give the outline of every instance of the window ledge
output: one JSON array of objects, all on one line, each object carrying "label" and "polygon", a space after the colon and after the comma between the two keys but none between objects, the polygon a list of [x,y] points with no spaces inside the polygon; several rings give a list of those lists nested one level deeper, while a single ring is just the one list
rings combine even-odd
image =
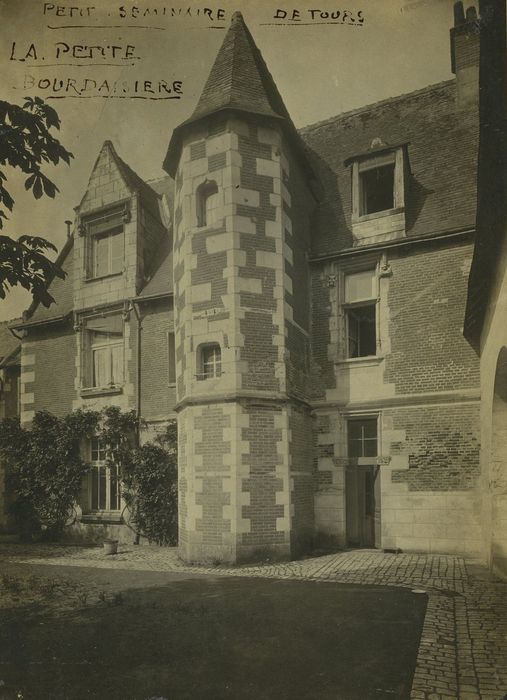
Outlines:
[{"label": "window ledge", "polygon": [[98,524],[123,524],[123,519],[120,511],[98,511],[94,512],[83,513],[79,521],[83,523]]},{"label": "window ledge", "polygon": [[378,355],[374,356],[369,356],[354,358],[347,358],[335,361],[335,365],[340,366],[350,366],[348,367],[359,366],[363,367],[366,366],[374,366],[379,364],[385,359],[385,355]]},{"label": "window ledge", "polygon": [[352,223],[360,223],[364,221],[368,221],[373,220],[384,217],[392,216],[398,214],[404,213],[405,209],[404,207],[397,207],[389,209],[358,216],[353,216]]},{"label": "window ledge", "polygon": [[121,276],[122,276],[124,272],[122,269],[122,271],[99,276],[95,277],[85,277],[84,282],[88,283],[105,280],[108,279]]},{"label": "window ledge", "polygon": [[123,393],[123,387],[116,385],[115,386],[101,387],[95,387],[83,388],[79,391],[82,398],[90,397],[94,397],[108,395],[115,395]]}]

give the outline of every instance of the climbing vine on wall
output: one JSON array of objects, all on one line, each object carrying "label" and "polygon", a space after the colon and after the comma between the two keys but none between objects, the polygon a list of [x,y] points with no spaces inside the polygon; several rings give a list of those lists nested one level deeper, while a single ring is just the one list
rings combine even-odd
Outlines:
[{"label": "climbing vine on wall", "polygon": [[37,412],[30,427],[21,426],[18,419],[7,419],[0,422],[0,454],[6,473],[6,486],[11,497],[9,509],[22,536],[27,540],[39,533],[50,539],[58,539],[67,523],[71,522],[83,480],[91,466],[82,458],[84,442],[94,436],[100,439],[106,451],[106,465],[119,467],[125,519],[136,532],[159,544],[174,545],[177,541],[177,439],[175,422],[171,423],[163,434],[154,441],[139,445],[139,421],[134,411],[123,412],[117,407],[107,407],[100,412],[77,410],[61,419],[47,412]]},{"label": "climbing vine on wall", "polygon": [[21,426],[18,419],[5,419],[0,424],[0,454],[6,473],[6,485],[10,498],[9,510],[23,539],[30,539],[34,534],[44,531],[48,538],[53,539],[59,536],[72,511],[88,466],[81,456],[80,444],[83,438],[93,434],[98,420],[98,414],[85,411],[76,411],[62,419],[47,412],[37,412],[29,429]]},{"label": "climbing vine on wall", "polygon": [[177,503],[178,499],[177,482],[177,443],[176,422],[171,422],[164,433],[158,436],[154,442],[148,442],[136,449],[132,459],[122,466],[123,495],[133,523],[137,531],[151,541],[161,545],[176,545],[178,538],[178,520]]}]

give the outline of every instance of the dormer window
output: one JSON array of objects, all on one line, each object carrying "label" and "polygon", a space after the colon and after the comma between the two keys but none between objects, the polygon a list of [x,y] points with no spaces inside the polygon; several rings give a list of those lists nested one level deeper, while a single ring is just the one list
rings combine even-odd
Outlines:
[{"label": "dormer window", "polygon": [[218,187],[216,182],[207,180],[199,186],[197,190],[197,225],[200,227],[212,225],[218,221]]},{"label": "dormer window", "polygon": [[82,221],[81,231],[86,237],[85,257],[86,273],[87,279],[94,279],[123,273],[125,265],[125,243],[124,224],[128,215],[124,207],[102,211]]},{"label": "dormer window", "polygon": [[405,193],[408,169],[406,145],[393,147],[382,144],[378,145],[379,140],[374,140],[371,150],[348,159],[345,165],[352,165],[352,231],[355,245],[365,245],[405,236]]},{"label": "dormer window", "polygon": [[394,178],[395,166],[394,162],[383,166],[371,168],[360,172],[360,214],[365,215],[392,209],[394,208],[395,195],[394,192]]}]

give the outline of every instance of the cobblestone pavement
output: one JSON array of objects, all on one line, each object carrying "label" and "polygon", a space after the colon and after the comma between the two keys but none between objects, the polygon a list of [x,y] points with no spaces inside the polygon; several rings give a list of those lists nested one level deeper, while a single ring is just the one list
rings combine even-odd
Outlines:
[{"label": "cobblestone pavement", "polygon": [[310,579],[362,585],[390,585],[408,587],[412,590],[428,593],[428,605],[420,645],[411,696],[412,700],[440,700],[446,698],[465,700],[507,700],[507,583],[494,578],[480,565],[455,556],[411,554],[388,554],[375,550],[346,551],[292,562],[231,567],[219,566],[190,566],[180,562],[176,549],[142,546],[122,546],[116,556],[106,556],[100,547],[0,544],[0,562],[121,569],[167,572],[188,572],[220,576],[262,577],[288,579]]}]

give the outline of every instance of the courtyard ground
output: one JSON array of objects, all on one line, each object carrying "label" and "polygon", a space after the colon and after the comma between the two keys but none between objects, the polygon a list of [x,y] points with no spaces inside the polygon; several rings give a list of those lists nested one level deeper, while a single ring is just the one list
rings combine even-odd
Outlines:
[{"label": "courtyard ground", "polygon": [[153,547],[123,547],[116,556],[106,556],[98,547],[0,545],[0,698],[120,698],[124,699],[237,698],[301,698],[357,700],[373,698],[446,698],[500,700],[507,694],[507,583],[493,579],[484,568],[458,557],[394,554],[368,550],[343,552],[287,563],[237,567],[189,567],[179,561],[176,550]]}]

